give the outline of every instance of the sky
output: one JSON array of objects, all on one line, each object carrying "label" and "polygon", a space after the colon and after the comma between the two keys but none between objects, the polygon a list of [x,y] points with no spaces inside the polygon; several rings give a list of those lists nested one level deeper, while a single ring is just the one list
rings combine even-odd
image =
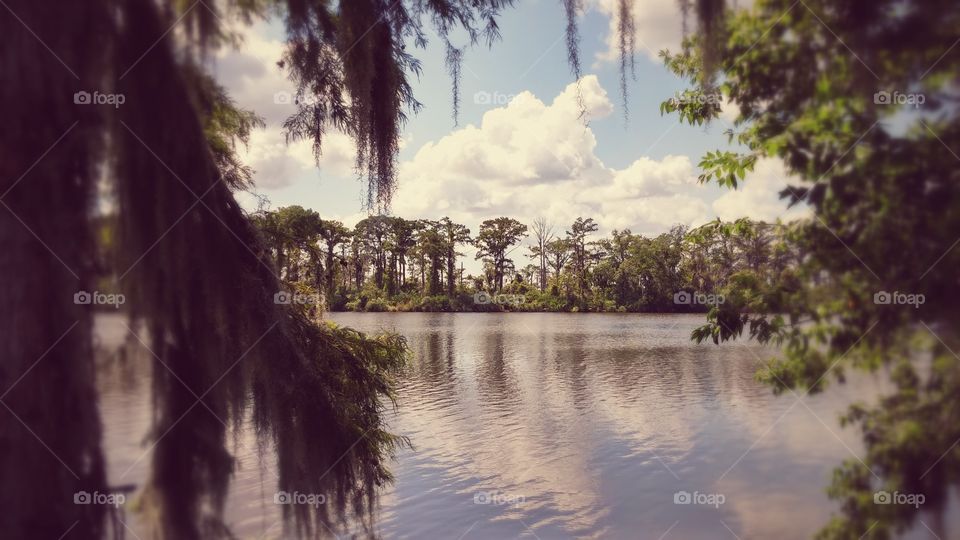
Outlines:
[{"label": "sky", "polygon": [[[724,133],[736,116],[736,107],[727,103],[721,119],[705,127],[680,124],[676,115],[660,115],[659,104],[688,85],[665,69],[656,52],[662,49],[678,50],[682,34],[682,19],[675,0],[636,1],[636,80],[628,83],[628,119],[624,118],[615,41],[615,0],[586,0],[580,24],[583,77],[579,83],[590,122],[579,119],[575,82],[566,58],[564,9],[558,0],[524,0],[500,17],[502,39],[489,48],[482,44],[467,49],[462,67],[461,106],[456,124],[452,114],[451,82],[444,66],[444,49],[437,38],[415,53],[424,67],[419,79],[412,75],[414,94],[424,107],[405,124],[399,162],[398,186],[389,213],[410,219],[448,216],[476,231],[481,221],[505,215],[529,224],[539,216],[555,223],[560,234],[579,216],[595,218],[601,233],[628,228],[637,233],[656,235],[677,224],[696,226],[718,217],[727,220],[745,216],[765,220],[794,217],[803,210],[788,210],[778,194],[789,182],[780,161],[762,160],[737,191],[697,183],[698,162],[706,151],[731,148]],[[277,64],[283,51],[283,29],[278,20],[267,20],[241,30],[245,41],[237,48],[221,50],[214,60],[214,74],[238,104],[263,116],[268,126],[254,133],[243,157],[255,171],[255,191],[269,200],[271,209],[295,204],[314,209],[325,219],[338,219],[351,226],[364,217],[364,182],[353,172],[354,149],[348,136],[332,132],[323,143],[324,153],[317,167],[309,141],[286,144],[280,124],[295,108],[275,98],[295,89]],[[239,200],[249,211],[257,208],[257,198],[242,193]]]}]

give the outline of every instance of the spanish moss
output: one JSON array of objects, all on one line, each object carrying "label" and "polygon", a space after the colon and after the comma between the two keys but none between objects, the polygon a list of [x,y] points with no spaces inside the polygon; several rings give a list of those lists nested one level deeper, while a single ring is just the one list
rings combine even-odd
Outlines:
[{"label": "spanish moss", "polygon": [[446,51],[445,62],[451,80],[452,90],[452,117],[454,121],[454,126],[458,124],[460,101],[460,94],[461,72],[463,54],[463,50],[455,47],[448,41],[446,43]]},{"label": "spanish moss", "polygon": [[636,30],[632,12],[632,0],[618,0],[618,39],[620,62],[620,88],[624,111],[623,113],[625,122],[629,120],[628,91],[628,67],[635,78],[635,38]]},{"label": "spanish moss", "polygon": [[447,47],[447,67],[452,79],[454,120],[459,110],[459,74],[463,51],[449,43],[449,34],[457,28],[467,31],[471,45],[483,38],[488,46],[500,36],[496,18],[502,10],[512,4],[512,0],[443,0],[426,4],[414,3],[409,7],[403,2],[383,0],[358,0],[339,3],[336,11],[328,4],[290,2],[287,24],[291,39],[284,62],[300,93],[314,99],[301,100],[297,113],[284,123],[291,140],[306,139],[313,141],[315,155],[319,157],[325,132],[330,127],[350,134],[358,149],[356,168],[367,180],[367,208],[383,210],[389,206],[396,180],[396,157],[401,131],[408,113],[417,113],[422,105],[414,98],[407,76],[420,74],[420,62],[407,51],[405,41],[410,37],[419,48],[428,44],[422,20],[426,15]]},{"label": "spanish moss", "polygon": [[586,109],[580,85],[580,81],[582,77],[582,70],[579,45],[580,39],[577,17],[582,9],[582,4],[581,0],[563,0],[566,19],[567,20],[566,31],[566,43],[568,63],[572,73],[577,83],[577,99],[581,117],[586,114]]}]

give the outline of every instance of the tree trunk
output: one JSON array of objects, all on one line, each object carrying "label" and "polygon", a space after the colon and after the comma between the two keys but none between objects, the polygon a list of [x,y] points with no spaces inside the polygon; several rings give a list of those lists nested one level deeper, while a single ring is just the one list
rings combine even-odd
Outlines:
[{"label": "tree trunk", "polygon": [[455,289],[455,259],[456,253],[454,249],[450,249],[447,258],[447,294],[449,298],[453,298]]}]

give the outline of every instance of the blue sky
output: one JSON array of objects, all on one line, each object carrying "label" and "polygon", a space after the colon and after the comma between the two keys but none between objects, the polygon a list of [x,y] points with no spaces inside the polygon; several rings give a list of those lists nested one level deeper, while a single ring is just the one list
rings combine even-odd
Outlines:
[{"label": "blue sky", "polygon": [[[658,234],[677,224],[695,226],[720,216],[724,219],[746,216],[768,220],[777,218],[787,209],[776,195],[787,184],[781,163],[763,160],[738,193],[696,183],[699,158],[708,150],[727,147],[724,131],[736,115],[735,107],[725,107],[724,119],[705,128],[678,124],[675,115],[661,116],[658,105],[686,84],[668,72],[653,52],[667,46],[675,50],[681,37],[681,20],[674,0],[639,1],[635,19],[637,30],[636,81],[629,81],[629,122],[623,119],[618,65],[611,52],[614,0],[588,0],[580,22],[582,64],[585,77],[581,85],[591,117],[587,128],[570,105],[574,79],[568,65],[564,40],[565,16],[557,0],[525,0],[499,18],[503,38],[488,49],[483,43],[466,51],[462,71],[459,125],[453,123],[450,85],[440,41],[434,38],[426,49],[414,49],[424,68],[413,89],[424,108],[406,124],[399,162],[399,186],[391,212],[409,218],[438,218],[446,214],[475,231],[481,220],[506,215],[528,223],[540,215],[554,221],[560,230],[579,215],[594,217],[603,231],[626,228],[645,234]],[[352,224],[363,217],[363,184],[352,171],[352,143],[342,134],[327,139],[319,170],[314,166],[308,143],[285,144],[279,125],[293,106],[275,103],[274,94],[293,89],[275,63],[282,52],[283,31],[276,20],[244,29],[245,42],[239,49],[223,51],[216,59],[215,74],[241,106],[257,111],[267,119],[268,127],[255,135],[246,159],[256,171],[257,191],[268,198],[273,208],[295,204],[316,209],[322,216]],[[253,197],[240,197],[245,207],[254,208]]]}]

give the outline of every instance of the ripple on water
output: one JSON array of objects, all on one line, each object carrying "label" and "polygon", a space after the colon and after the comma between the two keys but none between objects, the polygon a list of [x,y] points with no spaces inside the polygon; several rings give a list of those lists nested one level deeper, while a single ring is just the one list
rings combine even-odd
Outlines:
[{"label": "ripple on water", "polygon": [[[402,450],[392,465],[397,482],[381,493],[376,527],[385,538],[656,538],[669,529],[673,538],[718,538],[729,533],[717,528],[721,518],[739,537],[807,538],[824,524],[835,507],[822,492],[831,468],[860,448],[856,435],[842,431],[833,422],[844,403],[876,386],[868,381],[854,393],[809,401],[810,408],[844,440],[841,444],[802,406],[788,412],[792,399],[778,399],[753,379],[757,364],[772,351],[738,345],[716,347],[690,343],[690,331],[702,322],[702,316],[599,314],[344,314],[331,315],[337,322],[363,330],[392,328],[407,336],[414,355],[399,380],[398,410],[387,413],[390,429],[410,438],[415,448]],[[143,442],[149,419],[149,357],[101,374],[102,410],[111,481],[124,480],[142,484],[150,460]],[[236,452],[239,465],[229,493],[227,518],[240,538],[280,537],[279,507],[273,503],[275,475],[270,448],[259,450],[250,433],[242,434]],[[673,494],[678,491],[723,492],[728,502],[718,509],[674,505]],[[101,343],[122,343],[125,330],[117,318],[97,320]]]}]

